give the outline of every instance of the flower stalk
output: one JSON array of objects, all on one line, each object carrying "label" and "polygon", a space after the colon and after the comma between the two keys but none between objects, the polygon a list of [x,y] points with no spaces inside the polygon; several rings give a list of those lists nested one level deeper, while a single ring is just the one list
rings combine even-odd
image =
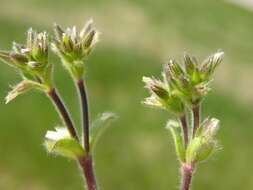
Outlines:
[{"label": "flower stalk", "polygon": [[55,88],[53,88],[47,92],[48,96],[49,96],[53,103],[56,107],[57,110],[59,114],[61,119],[63,120],[65,124],[68,129],[68,130],[72,137],[78,141],[79,141],[79,138],[77,132],[75,128],[72,120],[68,111],[60,97],[57,92]]},{"label": "flower stalk", "polygon": [[88,99],[85,87],[84,81],[82,80],[78,80],[77,82],[77,86],[79,93],[82,117],[83,140],[84,147],[87,154],[86,157],[78,159],[81,166],[85,176],[88,190],[96,190],[97,188],[96,179],[94,173],[92,156],[90,152],[89,127],[89,114],[88,103]]},{"label": "flower stalk", "polygon": [[82,123],[83,135],[83,142],[86,152],[89,153],[90,151],[89,133],[89,114],[88,103],[88,99],[85,87],[84,81],[83,80],[79,80],[75,83],[77,83],[77,86],[79,94],[81,106]]},{"label": "flower stalk", "polygon": [[[174,60],[170,59],[168,63],[164,67],[162,74],[164,80],[158,80],[153,77],[151,78],[147,77],[143,77],[143,81],[151,96],[145,99],[144,104],[151,106],[157,107],[170,112],[178,120],[168,120],[166,127],[171,133],[173,138],[177,156],[181,166],[181,190],[189,190],[192,182],[192,178],[197,164],[207,159],[217,148],[217,142],[215,138],[215,135],[219,127],[219,121],[214,118],[211,119],[207,118],[202,123],[200,105],[210,90],[210,84],[212,75],[216,67],[221,61],[223,57],[223,52],[218,51],[218,52],[210,56],[204,62],[199,63],[196,58],[187,54],[184,55],[184,60],[183,64],[179,64]],[[188,114],[188,109],[192,113]],[[190,115],[190,118],[185,116]]]},{"label": "flower stalk", "polygon": [[55,25],[55,39],[52,44],[52,48],[55,53],[59,56],[64,66],[68,72],[72,77],[73,80],[76,85],[77,91],[79,95],[80,104],[81,110],[82,130],[83,144],[86,155],[83,157],[79,158],[79,162],[85,177],[88,190],[96,190],[97,188],[95,176],[94,174],[93,163],[90,141],[90,130],[88,97],[83,78],[83,76],[85,69],[85,63],[89,54],[90,54],[98,40],[99,33],[93,26],[93,21],[89,20],[83,29],[78,33],[75,26],[71,28],[68,28],[64,31],[59,25]]},{"label": "flower stalk", "polygon": [[26,45],[14,43],[11,51],[0,51],[0,60],[18,70],[23,80],[11,89],[5,99],[7,104],[18,96],[32,90],[38,90],[43,92],[47,95],[54,105],[63,123],[63,126],[55,127],[55,131],[47,131],[45,138],[44,144],[48,152],[54,154],[63,156],[78,162],[87,185],[87,190],[96,190],[98,189],[94,172],[92,155],[95,145],[105,128],[104,126],[111,120],[115,118],[115,114],[109,112],[101,114],[90,126],[87,94],[83,77],[85,69],[85,63],[89,55],[98,41],[99,32],[92,26],[93,21],[91,19],[78,34],[75,26],[64,31],[59,25],[55,25],[55,36],[51,46],[52,51],[59,56],[63,65],[72,77],[75,82],[80,99],[80,103],[82,120],[82,136],[79,135],[68,111],[56,88],[52,79],[53,69],[53,65],[48,61],[49,45],[49,40],[47,32],[38,33],[32,29],[28,29]]}]

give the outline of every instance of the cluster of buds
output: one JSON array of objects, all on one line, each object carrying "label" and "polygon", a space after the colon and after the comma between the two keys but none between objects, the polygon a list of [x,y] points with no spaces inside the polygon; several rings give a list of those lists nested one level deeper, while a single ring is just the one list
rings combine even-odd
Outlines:
[{"label": "cluster of buds", "polygon": [[23,80],[16,87],[15,85],[13,89],[6,98],[6,103],[13,99],[20,94],[24,93],[24,92],[33,88],[38,88],[42,90],[46,90],[46,89],[50,88],[51,82],[51,77],[52,65],[48,63],[48,34],[45,32],[38,33],[30,28],[27,33],[27,41],[25,45],[14,42],[13,46],[11,51],[0,51],[0,60],[15,68],[19,70],[23,78]]},{"label": "cluster of buds", "polygon": [[184,57],[183,65],[181,65],[174,60],[170,59],[168,63],[166,64],[165,69],[166,78],[168,78],[169,83],[176,92],[177,95],[185,102],[190,105],[195,105],[200,103],[203,98],[207,95],[210,90],[210,86],[211,78],[217,66],[219,65],[223,58],[224,52],[219,51],[214,54],[210,56],[200,64],[195,57],[185,54]]},{"label": "cluster of buds", "polygon": [[13,45],[12,50],[8,52],[2,51],[0,51],[0,57],[3,61],[12,66],[13,66],[21,71],[23,75],[30,74],[33,78],[38,77],[43,80],[43,71],[44,73],[46,67],[48,67],[48,36],[46,32],[38,33],[35,31],[31,29],[29,29],[27,33],[27,41],[26,45],[19,44],[14,42]]},{"label": "cluster of buds", "polygon": [[207,118],[201,124],[201,117],[200,108],[203,98],[207,95],[210,90],[210,83],[212,79],[212,76],[217,66],[219,65],[223,58],[223,52],[219,51],[209,57],[204,62],[200,63],[192,56],[185,54],[183,64],[179,64],[175,60],[171,59],[169,61],[164,67],[162,74],[163,80],[161,81],[154,78],[143,77],[143,81],[151,96],[145,99],[144,103],[146,104],[164,109],[173,113],[177,120],[169,120],[166,127],[171,133],[173,138],[176,152],[179,161],[180,161],[182,169],[182,184],[181,189],[189,189],[191,178],[197,164],[207,159],[217,148],[217,141],[215,136],[219,127],[219,120],[213,118],[211,119]]},{"label": "cluster of buds", "polygon": [[91,20],[87,22],[87,23],[84,27],[80,32],[77,32],[77,30],[75,26],[71,27],[73,28],[68,28],[64,31],[59,25],[55,24],[54,30],[55,32],[55,38],[53,43],[52,44],[52,48],[55,53],[59,56],[64,64],[65,67],[75,79],[79,79],[82,77],[84,70],[84,62],[87,58],[93,48],[98,41],[99,33],[93,26],[93,21]]},{"label": "cluster of buds", "polygon": [[222,60],[223,56],[223,52],[219,51],[206,59],[202,64],[199,64],[195,58],[187,54],[184,55],[184,64],[183,66],[178,63],[172,59],[165,65],[162,73],[163,79],[162,81],[155,79],[156,78],[143,77],[143,81],[146,85],[144,86],[151,92],[151,96],[145,99],[144,104],[162,108],[170,111],[175,114],[179,115],[184,112],[184,104],[189,105],[195,105],[200,103],[210,90],[210,84],[212,75],[215,70],[217,66]]}]

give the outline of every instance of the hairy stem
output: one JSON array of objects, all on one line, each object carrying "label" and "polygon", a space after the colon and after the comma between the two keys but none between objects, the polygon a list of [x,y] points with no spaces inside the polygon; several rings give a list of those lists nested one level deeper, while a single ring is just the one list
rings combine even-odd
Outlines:
[{"label": "hairy stem", "polygon": [[184,140],[185,148],[186,148],[188,144],[188,140],[189,136],[188,133],[188,129],[186,117],[185,115],[184,115],[180,117],[180,120],[183,131],[184,136]]},{"label": "hairy stem", "polygon": [[181,170],[182,179],[181,184],[181,190],[189,190],[190,188],[191,183],[192,179],[193,171],[193,166],[188,164],[183,164]]},{"label": "hairy stem", "polygon": [[87,153],[87,155],[83,158],[79,159],[79,162],[81,166],[85,177],[88,190],[95,190],[97,189],[96,180],[94,173],[92,157],[90,153],[89,134],[89,113],[88,102],[87,93],[85,88],[85,84],[83,80],[78,80],[77,83],[78,90],[80,99],[82,116],[82,122],[84,146]]},{"label": "hairy stem", "polygon": [[84,82],[83,80],[79,80],[78,82],[77,80],[77,85],[79,92],[80,101],[81,105],[82,117],[82,122],[83,134],[84,146],[87,153],[89,153],[90,149],[89,140],[89,115],[88,102],[87,95]]},{"label": "hairy stem", "polygon": [[52,89],[47,92],[49,93],[47,93],[50,98],[55,106],[61,118],[64,122],[68,130],[72,137],[79,141],[78,135],[72,121],[69,113],[63,102],[57,92],[55,88],[52,88]]},{"label": "hairy stem", "polygon": [[200,105],[198,104],[196,105],[194,105],[192,109],[193,117],[193,126],[192,137],[194,137],[198,128],[200,124]]},{"label": "hairy stem", "polygon": [[[50,98],[56,107],[57,110],[60,116],[64,122],[70,133],[72,137],[79,141],[79,139],[75,128],[71,119],[70,115],[65,106],[63,102],[57,92],[56,89],[53,88],[47,93]],[[96,190],[96,182],[94,174],[93,169],[92,157],[88,154],[78,159],[79,165],[81,167],[83,175],[85,177],[88,190]]]},{"label": "hairy stem", "polygon": [[87,188],[87,190],[97,190],[96,179],[94,173],[92,157],[89,155],[84,156],[86,157],[79,158],[79,163],[80,165],[86,180]]}]

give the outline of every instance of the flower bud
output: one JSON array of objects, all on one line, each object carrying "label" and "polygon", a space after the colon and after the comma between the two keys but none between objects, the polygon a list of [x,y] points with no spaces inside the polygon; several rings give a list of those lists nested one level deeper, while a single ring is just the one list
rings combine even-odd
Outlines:
[{"label": "flower bud", "polygon": [[170,78],[176,78],[180,77],[184,75],[184,72],[180,65],[174,60],[172,59],[171,58],[167,64],[166,63],[165,69],[167,70],[166,73],[170,73],[168,74],[172,77]]},{"label": "flower bud", "polygon": [[210,84],[211,80],[210,78],[218,64],[222,61],[223,56],[223,52],[218,52],[208,58],[204,63],[200,64],[199,63],[196,58],[185,53],[184,56],[184,63],[183,67],[182,67],[172,59],[169,62],[164,68],[164,75],[167,81],[169,86],[175,91],[182,100],[191,106],[194,104],[199,104],[202,100],[208,93],[210,90]]},{"label": "flower bud", "polygon": [[165,109],[175,114],[179,114],[180,115],[183,113],[184,107],[179,97],[176,96],[176,95],[168,85],[167,81],[160,81],[153,78],[145,77],[143,77],[143,82],[145,83],[145,87],[150,91],[151,95],[150,97],[145,99],[144,104],[152,106],[159,107],[163,109]]},{"label": "flower bud", "polygon": [[5,102],[6,104],[13,100],[18,96],[25,93],[26,92],[32,89],[36,89],[43,90],[46,88],[44,86],[38,83],[34,82],[30,80],[24,80],[15,86],[13,88],[8,94],[5,98]]},{"label": "flower bud", "polygon": [[202,123],[200,128],[197,131],[195,136],[190,142],[187,149],[186,154],[186,159],[187,163],[191,163],[203,161],[209,157],[216,149],[217,147],[217,143],[215,137],[216,134],[219,128],[219,120],[218,120],[214,118],[210,119],[208,118]]},{"label": "flower bud", "polygon": [[31,28],[27,32],[27,36],[26,45],[19,44],[13,41],[12,51],[6,52],[0,51],[0,59],[3,61],[19,70],[23,78],[29,79],[42,84],[50,86],[51,84],[51,75],[52,69],[51,64],[48,63],[48,34],[45,32],[38,33]]},{"label": "flower bud", "polygon": [[98,38],[99,34],[97,30],[92,26],[93,22],[92,21],[88,21],[88,22],[85,26],[81,31],[82,32],[78,33],[75,26],[71,28],[68,28],[64,31],[60,26],[55,24],[54,28],[55,34],[55,38],[53,43],[52,44],[52,49],[62,60],[65,67],[75,79],[80,79],[82,76],[84,69],[84,62],[96,43],[98,42]]},{"label": "flower bud", "polygon": [[218,51],[218,52],[208,57],[202,64],[201,73],[202,71],[202,78],[205,80],[209,79],[215,70],[218,65],[220,64],[223,59],[224,55],[224,52],[220,51]]},{"label": "flower bud", "polygon": [[184,61],[186,72],[187,74],[191,76],[192,75],[193,75],[196,70],[197,62],[196,58],[189,55],[190,54],[185,53],[184,56]]},{"label": "flower bud", "polygon": [[10,56],[12,60],[12,61],[16,63],[16,65],[24,65],[22,66],[26,65],[27,61],[28,63],[28,58],[24,55],[19,53],[11,52],[10,51]]}]

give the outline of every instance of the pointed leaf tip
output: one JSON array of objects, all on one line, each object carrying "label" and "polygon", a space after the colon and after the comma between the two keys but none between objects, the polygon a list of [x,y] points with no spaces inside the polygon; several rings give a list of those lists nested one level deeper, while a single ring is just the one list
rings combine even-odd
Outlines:
[{"label": "pointed leaf tip", "polygon": [[99,139],[102,134],[107,128],[111,122],[117,119],[118,117],[115,113],[109,112],[105,112],[98,116],[98,117],[92,124],[90,130],[90,137],[91,147],[94,149],[96,143]]}]

